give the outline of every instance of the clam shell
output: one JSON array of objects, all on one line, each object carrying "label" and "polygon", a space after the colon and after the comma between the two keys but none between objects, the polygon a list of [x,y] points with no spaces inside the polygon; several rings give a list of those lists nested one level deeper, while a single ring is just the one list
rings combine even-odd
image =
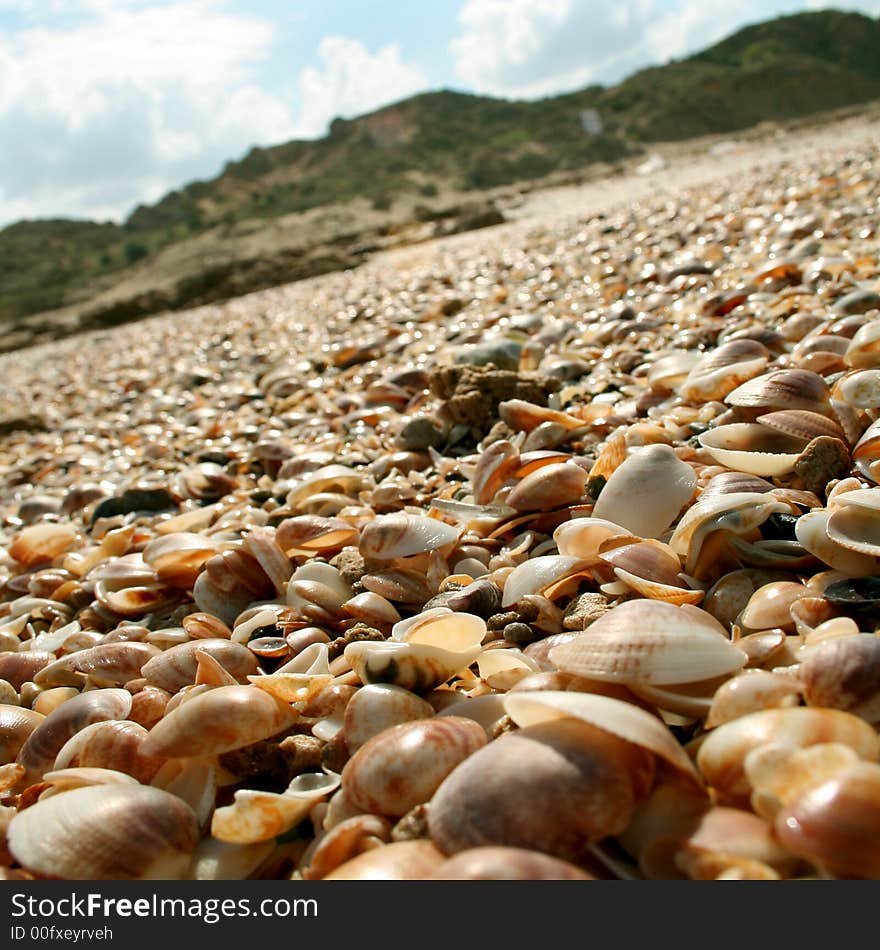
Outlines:
[{"label": "clam shell", "polygon": [[593,876],[575,865],[539,852],[525,849],[495,846],[488,846],[463,850],[442,863],[432,875],[432,880],[595,880]]},{"label": "clam shell", "polygon": [[369,813],[396,817],[429,800],[441,783],[454,768],[487,743],[486,731],[473,720],[450,716],[411,721],[390,727],[368,739],[347,762],[342,772],[342,786],[348,799],[358,808]]},{"label": "clam shell", "polygon": [[237,685],[217,687],[187,700],[165,715],[150,731],[141,748],[143,753],[150,756],[181,757],[213,755],[239,748],[274,735],[292,726],[298,719],[298,713],[266,692],[250,686]]},{"label": "clam shell", "polygon": [[681,460],[668,445],[656,444],[637,449],[613,472],[599,495],[593,510],[593,517],[613,522],[643,538],[656,538],[666,531],[692,496],[696,485],[696,475],[691,466]]},{"label": "clam shell", "polygon": [[445,855],[433,844],[426,840],[414,840],[410,841],[398,841],[366,851],[347,861],[325,876],[322,880],[369,880],[378,881],[401,880],[427,880],[444,861]]},{"label": "clam shell", "polygon": [[748,656],[728,640],[724,628],[708,613],[692,606],[678,607],[660,602],[633,599],[612,608],[572,641],[550,650],[550,659],[560,670],[589,678],[632,684],[659,685],[694,682],[732,673],[745,665]]},{"label": "clam shell", "polygon": [[145,663],[141,671],[148,684],[175,693],[182,688],[195,682],[200,654],[207,654],[219,663],[227,673],[237,680],[242,681],[249,675],[257,673],[259,667],[255,655],[244,646],[229,639],[217,638],[203,638],[186,642],[163,651]]},{"label": "clam shell", "polygon": [[353,754],[372,737],[392,726],[416,719],[430,718],[434,711],[428,702],[410,691],[391,684],[369,684],[361,687],[346,706],[343,727],[344,740],[349,753]]},{"label": "clam shell", "polygon": [[14,762],[22,746],[31,734],[44,720],[45,716],[33,710],[14,705],[2,704],[0,708],[0,767]]},{"label": "clam shell", "polygon": [[822,376],[809,370],[801,369],[778,369],[749,380],[737,387],[726,396],[724,401],[730,405],[745,407],[763,407],[783,409],[799,409],[822,412],[827,406],[830,393],[829,388]]},{"label": "clam shell", "polygon": [[583,496],[587,475],[585,470],[573,462],[562,462],[543,466],[528,474],[518,482],[505,500],[506,504],[518,511],[542,511],[577,503]]},{"label": "clam shell", "polygon": [[182,879],[186,877],[199,834],[197,821],[191,809],[177,797],[160,790],[139,785],[107,785],[77,788],[38,802],[15,816],[8,829],[9,847],[16,860],[28,870],[44,877],[79,880],[124,879]]},{"label": "clam shell", "polygon": [[759,476],[778,476],[791,471],[807,441],[802,438],[775,431],[759,424],[743,423],[733,423],[710,429],[698,436],[698,441],[715,460],[731,469]]},{"label": "clam shell", "polygon": [[86,676],[94,683],[101,686],[119,686],[138,677],[145,664],[160,653],[159,649],[147,643],[131,642],[106,643],[72,653],[57,660],[42,669],[33,677],[33,681],[42,687],[70,685],[75,686],[83,684]]},{"label": "clam shell", "polygon": [[460,530],[434,518],[397,513],[379,516],[365,526],[361,533],[358,549],[364,557],[376,560],[388,560],[420,554],[454,544],[460,536]]}]

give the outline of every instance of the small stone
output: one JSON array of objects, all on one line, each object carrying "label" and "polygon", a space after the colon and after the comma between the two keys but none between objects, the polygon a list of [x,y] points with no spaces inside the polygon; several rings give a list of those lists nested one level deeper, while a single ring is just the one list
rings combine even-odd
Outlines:
[{"label": "small stone", "polygon": [[279,751],[283,757],[289,780],[303,773],[320,771],[325,743],[314,736],[308,735],[292,735],[282,740],[278,747]]},{"label": "small stone", "polygon": [[583,630],[602,616],[610,609],[607,598],[599,593],[585,593],[580,595],[568,605],[563,616],[563,626],[564,630],[577,631]]},{"label": "small stone", "polygon": [[395,440],[395,447],[407,451],[420,451],[441,446],[444,442],[446,437],[443,431],[427,416],[416,416],[405,424]]},{"label": "small stone", "polygon": [[821,436],[812,440],[805,448],[795,463],[794,472],[800,482],[803,489],[824,497],[826,487],[830,481],[845,477],[850,470],[851,462],[850,455],[846,445],[839,439],[829,436]]},{"label": "small stone", "polygon": [[506,625],[503,629],[503,638],[518,645],[526,645],[544,637],[544,633],[539,631],[535,631],[529,624],[521,622],[515,622]]},{"label": "small stone", "polygon": [[341,579],[350,586],[360,581],[366,572],[365,561],[363,557],[355,547],[346,547],[332,558],[329,563],[339,571]]},{"label": "small stone", "polygon": [[346,646],[351,643],[364,640],[371,641],[387,640],[386,635],[379,630],[362,623],[358,623],[345,632],[345,634],[330,642],[328,649],[328,657],[331,662],[342,654]]},{"label": "small stone", "polygon": [[428,838],[429,836],[427,821],[427,804],[419,804],[400,818],[391,831],[391,841],[407,841]]}]

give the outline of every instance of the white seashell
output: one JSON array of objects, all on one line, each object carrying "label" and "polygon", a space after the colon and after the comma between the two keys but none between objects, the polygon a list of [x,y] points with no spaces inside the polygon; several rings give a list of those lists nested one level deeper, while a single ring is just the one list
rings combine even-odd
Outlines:
[{"label": "white seashell", "polygon": [[546,555],[530,558],[514,568],[504,583],[502,601],[502,608],[516,603],[528,594],[541,593],[559,581],[573,576],[589,567],[593,562],[585,558],[559,555]]},{"label": "white seashell", "polygon": [[806,439],[782,433],[756,423],[732,423],[707,430],[698,436],[698,441],[715,460],[729,469],[759,476],[778,476],[791,472],[806,443]]},{"label": "white seashell", "polygon": [[221,880],[244,880],[253,875],[272,853],[275,848],[274,840],[245,845],[231,844],[208,836],[200,841],[193,857],[192,868],[192,879],[214,881]]},{"label": "white seashell", "polygon": [[359,550],[364,557],[379,560],[388,560],[420,554],[454,544],[461,534],[461,530],[435,518],[397,513],[377,517],[367,524],[362,531],[359,543]]},{"label": "white seashell", "polygon": [[593,510],[594,517],[613,522],[643,538],[656,538],[669,528],[683,507],[692,497],[697,481],[693,468],[678,457],[669,445],[654,444],[637,449],[615,470],[602,490]]},{"label": "white seashell", "polygon": [[553,537],[560,555],[584,559],[594,563],[598,560],[598,552],[603,542],[610,538],[631,536],[631,532],[617,524],[595,517],[575,518],[565,522],[555,529]]},{"label": "white seashell", "polygon": [[633,600],[618,605],[607,612],[574,639],[550,650],[550,659],[561,671],[599,680],[653,686],[696,682],[732,673],[745,665],[749,657],[729,640],[723,627],[708,613],[690,605],[679,607],[657,601]]},{"label": "white seashell", "polygon": [[343,724],[343,735],[347,750],[352,754],[373,736],[387,728],[412,720],[430,718],[434,713],[433,707],[425,700],[406,689],[387,683],[363,685],[351,699],[345,709]]},{"label": "white seashell", "polygon": [[849,576],[858,577],[876,574],[880,569],[880,559],[868,553],[862,552],[843,545],[830,537],[828,531],[828,523],[832,513],[831,509],[815,509],[799,517],[795,524],[795,534],[799,543],[808,551],[830,567]]}]

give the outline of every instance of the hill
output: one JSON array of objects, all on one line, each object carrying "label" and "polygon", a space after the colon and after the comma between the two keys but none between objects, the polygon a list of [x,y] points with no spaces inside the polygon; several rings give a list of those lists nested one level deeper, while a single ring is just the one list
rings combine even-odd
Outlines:
[{"label": "hill", "polygon": [[[252,149],[212,180],[192,182],[149,206],[138,206],[122,225],[70,220],[22,221],[0,230],[0,349],[12,349],[45,336],[128,320],[150,312],[209,301],[357,263],[377,247],[500,221],[493,200],[505,190],[609,167],[655,143],[740,131],[763,121],[787,121],[880,98],[880,19],[830,10],[782,17],[746,27],[711,47],[679,61],[646,69],[609,88],[598,86],[533,102],[501,100],[446,90],[419,95],[352,120],[335,119],[324,138]],[[601,116],[601,133],[587,133],[581,115],[590,108]],[[65,307],[53,317],[41,313]]]}]

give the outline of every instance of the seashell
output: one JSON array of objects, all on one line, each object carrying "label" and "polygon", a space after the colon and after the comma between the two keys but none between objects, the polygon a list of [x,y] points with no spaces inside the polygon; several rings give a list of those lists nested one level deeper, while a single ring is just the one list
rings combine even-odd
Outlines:
[{"label": "seashell", "polygon": [[140,676],[142,667],[161,652],[151,644],[135,641],[114,643],[105,643],[69,654],[49,664],[34,675],[33,681],[42,687],[70,685],[82,686],[87,678],[94,684],[107,687],[120,686]]},{"label": "seashell", "polygon": [[254,875],[275,849],[275,841],[257,843],[249,845],[234,845],[209,837],[200,841],[193,856],[191,871],[191,879],[212,881],[225,880],[245,880]]},{"label": "seashell", "polygon": [[340,781],[339,776],[331,773],[304,773],[295,777],[282,794],[244,789],[235,792],[233,803],[215,810],[211,822],[211,834],[215,839],[234,844],[251,844],[270,840],[289,831],[306,818],[315,805],[338,788]]},{"label": "seashell", "polygon": [[300,868],[304,880],[319,880],[356,856],[388,843],[391,839],[392,825],[387,819],[375,815],[359,814],[338,823],[320,837],[315,839],[301,862]]},{"label": "seashell", "polygon": [[401,816],[417,805],[428,801],[445,778],[463,761],[487,743],[487,737],[482,727],[472,720],[450,716],[405,722],[388,728],[368,739],[347,762],[342,772],[342,786],[349,801],[362,811],[393,817]]},{"label": "seashell", "polygon": [[369,476],[358,472],[350,467],[338,464],[330,464],[308,473],[293,487],[288,491],[285,504],[293,510],[311,497],[319,493],[338,492],[350,494],[370,486]]},{"label": "seashell", "polygon": [[756,423],[734,423],[709,429],[698,436],[699,443],[717,462],[731,469],[759,476],[780,476],[792,470],[806,443],[805,439],[787,434]]},{"label": "seashell", "polygon": [[518,602],[526,595],[545,592],[560,581],[577,576],[590,565],[590,561],[584,558],[559,555],[547,555],[530,558],[513,569],[504,583],[502,601],[502,607],[507,607]]},{"label": "seashell", "polygon": [[545,690],[547,691],[509,692],[504,700],[504,708],[516,724],[525,727],[562,718],[573,717],[619,738],[649,751],[671,765],[678,773],[691,778],[695,778],[695,770],[692,762],[662,720],[634,704],[609,696],[591,693]]},{"label": "seashell", "polygon": [[760,415],[755,422],[759,424],[785,434],[808,441],[822,436],[839,439],[843,442],[847,441],[846,435],[840,425],[834,420],[818,413],[801,410],[780,410]]},{"label": "seashell", "polygon": [[403,880],[427,880],[445,859],[445,855],[433,844],[426,840],[396,841],[370,850],[350,859],[323,877],[323,880],[372,880],[376,881]]},{"label": "seashell", "polygon": [[412,720],[430,718],[434,711],[428,702],[410,691],[394,685],[376,683],[361,687],[346,706],[343,727],[343,737],[349,753],[353,754],[369,739],[388,728]]},{"label": "seashell", "polygon": [[758,669],[746,669],[721,685],[714,694],[705,722],[706,728],[712,728],[745,715],[765,709],[793,706],[798,704],[801,685],[796,679],[777,673]]},{"label": "seashell", "polygon": [[826,533],[831,541],[849,550],[873,557],[880,557],[880,489],[864,489],[853,491],[848,491],[834,498],[826,524]]},{"label": "seashell", "polygon": [[739,622],[744,628],[757,631],[773,628],[791,628],[794,623],[791,614],[791,607],[799,599],[810,596],[810,590],[802,584],[783,581],[775,581],[763,585],[753,592],[739,618]]},{"label": "seashell", "polygon": [[117,590],[110,589],[106,581],[98,581],[95,585],[95,597],[100,604],[116,614],[126,617],[139,617],[152,612],[158,612],[175,604],[179,599],[180,591],[172,586],[163,584],[154,584],[130,586]]},{"label": "seashell", "polygon": [[325,552],[334,550],[356,543],[358,535],[358,529],[348,522],[338,518],[331,518],[314,515],[302,515],[283,520],[277,527],[275,534],[275,543],[288,555],[295,552]]},{"label": "seashell", "polygon": [[399,570],[373,571],[362,576],[360,581],[364,588],[391,601],[407,604],[423,605],[435,592],[428,584],[424,574],[413,571]]},{"label": "seashell", "polygon": [[78,788],[38,802],[15,816],[8,829],[9,848],[16,860],[26,869],[41,876],[76,880],[129,879],[182,879],[187,876],[192,854],[199,837],[197,821],[191,809],[178,798],[163,791],[139,785],[107,785]]},{"label": "seashell", "polygon": [[221,549],[221,541],[204,535],[185,532],[172,532],[150,541],[142,550],[143,561],[152,568],[161,582],[185,589],[191,589],[204,563]]},{"label": "seashell", "polygon": [[271,674],[252,675],[247,678],[254,686],[265,691],[285,703],[296,703],[298,710],[304,711],[306,704],[333,682],[328,660],[328,646],[323,643],[316,643],[307,647]]},{"label": "seashell", "polygon": [[699,746],[696,757],[697,767],[709,785],[721,793],[733,796],[747,796],[750,788],[744,768],[745,757],[754,749],[770,743],[800,748],[821,743],[836,742],[849,746],[862,758],[876,762],[880,756],[880,738],[868,723],[856,716],[838,710],[823,708],[795,707],[763,710],[739,717],[714,729]]},{"label": "seashell", "polygon": [[481,455],[475,467],[471,480],[473,488],[474,501],[478,505],[487,505],[492,501],[499,490],[513,474],[520,465],[519,451],[509,440],[498,440],[486,448]]},{"label": "seashell", "polygon": [[604,542],[611,538],[632,536],[628,530],[611,522],[599,518],[592,517],[588,518],[574,518],[558,526],[552,534],[560,555],[585,559],[594,564],[598,559],[598,553]]},{"label": "seashell", "polygon": [[15,762],[23,744],[46,717],[42,714],[27,708],[3,703],[0,707],[0,767]]},{"label": "seashell", "polygon": [[497,846],[485,846],[461,851],[444,861],[433,873],[431,880],[596,880],[593,876],[575,865],[534,850]]},{"label": "seashell", "polygon": [[131,709],[129,713],[129,719],[149,730],[154,725],[161,719],[171,698],[170,693],[157,687],[146,686],[133,695]]},{"label": "seashell", "polygon": [[126,719],[132,706],[132,695],[123,689],[111,688],[93,690],[82,693],[52,711],[36,728],[21,747],[16,761],[27,769],[26,781],[31,784],[39,780],[46,771],[52,768],[59,751],[72,736],[87,726],[100,721]]},{"label": "seashell", "polygon": [[530,432],[542,424],[548,422],[557,423],[567,430],[574,430],[583,426],[583,420],[564,412],[536,405],[521,399],[502,400],[498,406],[498,416],[515,431],[521,431]]},{"label": "seashell", "polygon": [[[567,717],[530,725],[505,734],[469,756],[448,775],[431,799],[428,809],[428,827],[432,841],[447,855],[482,846],[508,846],[540,851],[561,859],[578,863],[594,842],[624,831],[637,804],[646,796],[654,777],[653,757],[643,750],[585,722]],[[536,694],[520,694],[517,698],[523,703]]]},{"label": "seashell", "polygon": [[15,690],[19,691],[25,682],[32,681],[39,672],[54,662],[54,654],[41,650],[34,650],[23,652],[8,652],[0,653],[0,678],[10,683]]},{"label": "seashell", "polygon": [[[453,701],[436,712],[438,717],[452,716],[469,719],[480,724],[490,739],[495,737],[498,724],[506,715],[503,703],[504,696],[500,693],[488,693],[483,695],[474,695]],[[517,686],[524,681],[519,679]]]},{"label": "seashell", "polygon": [[154,775],[150,783],[152,787],[156,787],[175,795],[190,806],[196,816],[200,828],[205,829],[214,808],[217,792],[217,763],[210,758],[191,758],[166,760]]},{"label": "seashell", "polygon": [[774,514],[790,512],[788,506],[774,499],[772,495],[748,492],[717,495],[706,499],[701,498],[686,511],[668,541],[670,547],[676,554],[686,559],[684,570],[687,575],[700,578],[709,571],[717,575],[719,571],[719,561],[723,551],[718,551],[718,541],[726,542],[727,534],[747,535]]},{"label": "seashell", "polygon": [[585,470],[573,462],[562,462],[543,466],[528,474],[518,482],[505,500],[506,504],[518,511],[544,511],[575,504],[583,497],[587,475]]},{"label": "seashell", "polygon": [[613,568],[615,576],[633,590],[645,597],[676,605],[685,603],[696,604],[703,599],[704,591],[686,586],[680,572],[680,563],[677,555],[667,546],[652,540],[630,544],[623,544],[599,554],[599,560],[608,564]]},{"label": "seashell", "polygon": [[798,409],[821,413],[827,410],[830,393],[829,388],[822,376],[809,370],[799,369],[778,369],[753,378],[738,386],[725,397],[724,401],[729,405],[751,408],[784,409]]},{"label": "seashell", "polygon": [[274,585],[275,593],[279,596],[283,596],[286,590],[287,584],[294,568],[292,563],[285,552],[281,549],[277,543],[274,529],[263,527],[254,527],[247,531],[243,538],[244,548],[259,565],[270,582]]},{"label": "seashell", "polygon": [[743,667],[747,661],[746,655],[727,639],[725,629],[709,614],[694,606],[677,607],[657,601],[635,600],[617,605],[597,620],[575,639],[550,651],[550,659],[560,670],[589,678],[630,684],[661,685],[693,682],[729,674]]},{"label": "seashell", "polygon": [[880,722],[880,637],[870,634],[854,634],[820,643],[810,651],[799,666],[797,673],[807,705],[844,710],[873,723]]},{"label": "seashell", "polygon": [[162,764],[162,760],[143,755],[139,749],[147,735],[147,730],[142,726],[130,721],[120,720],[107,720],[91,724],[73,735],[60,749],[54,761],[54,770],[82,767],[87,768],[110,769],[129,775],[142,784],[148,784]]},{"label": "seashell", "polygon": [[390,683],[411,690],[426,690],[439,685],[468,667],[480,653],[482,641],[486,633],[485,621],[475,615],[455,612],[440,606],[394,625],[390,641],[359,641],[348,644],[344,651],[344,656],[363,683]]},{"label": "seashell", "polygon": [[689,402],[703,403],[722,400],[737,387],[762,373],[771,355],[766,347],[754,340],[741,339],[724,343],[700,358],[699,362],[693,367],[678,388],[680,395]]},{"label": "seashell", "polygon": [[48,715],[62,704],[75,697],[79,694],[79,690],[73,687],[58,687],[42,690],[31,703],[31,708],[44,715]]},{"label": "seashell", "polygon": [[656,444],[636,449],[613,473],[602,490],[593,510],[593,517],[613,522],[643,538],[659,537],[674,521],[683,507],[692,497],[696,483],[696,475],[691,467],[680,459],[668,445]]},{"label": "seashell", "polygon": [[8,549],[9,555],[25,567],[31,567],[38,564],[52,561],[69,550],[75,544],[77,537],[76,529],[72,524],[54,523],[39,523],[23,529],[14,535]]},{"label": "seashell", "polygon": [[[801,516],[796,522],[795,531],[798,542],[809,552],[830,567],[854,578],[876,574],[880,569],[880,561],[873,555],[855,550],[849,545],[842,545],[828,535],[828,524],[831,514],[830,509],[816,509]],[[844,527],[852,531],[852,513],[844,521]],[[838,522],[838,534],[847,537],[840,530]]]},{"label": "seashell", "polygon": [[761,493],[768,492],[774,489],[774,485],[761,477],[738,471],[726,471],[713,476],[703,489],[699,497],[701,501],[706,500],[716,495],[742,492],[753,493]]},{"label": "seashell", "polygon": [[195,612],[184,617],[181,622],[183,628],[191,639],[199,639],[220,638],[229,639],[231,635],[231,630],[222,620],[210,614],[202,612]]},{"label": "seashell", "polygon": [[880,482],[880,418],[871,423],[858,439],[852,450],[852,459],[856,467],[861,474],[875,483]]},{"label": "seashell", "polygon": [[209,655],[221,665],[226,672],[236,680],[243,682],[248,676],[257,672],[259,668],[256,658],[250,650],[235,641],[219,638],[204,638],[186,642],[163,651],[146,662],[140,672],[149,684],[175,694],[182,688],[195,682],[200,653]]},{"label": "seashell", "polygon": [[297,721],[299,714],[286,704],[276,699],[267,692],[248,686],[238,685],[217,687],[187,700],[165,715],[150,731],[141,748],[145,755],[174,758],[212,755],[234,750],[274,735],[290,727]]},{"label": "seashell", "polygon": [[809,789],[780,811],[775,820],[774,827],[781,844],[790,851],[819,865],[826,873],[841,878],[863,878],[876,879],[880,874],[880,766],[867,762],[858,762],[834,777]]},{"label": "seashell", "polygon": [[880,320],[873,320],[862,325],[852,338],[844,356],[846,364],[853,368],[876,368],[880,362]]},{"label": "seashell", "polygon": [[359,543],[360,552],[364,557],[378,560],[388,560],[420,554],[455,544],[460,535],[460,530],[434,518],[397,513],[377,517],[363,528]]}]

